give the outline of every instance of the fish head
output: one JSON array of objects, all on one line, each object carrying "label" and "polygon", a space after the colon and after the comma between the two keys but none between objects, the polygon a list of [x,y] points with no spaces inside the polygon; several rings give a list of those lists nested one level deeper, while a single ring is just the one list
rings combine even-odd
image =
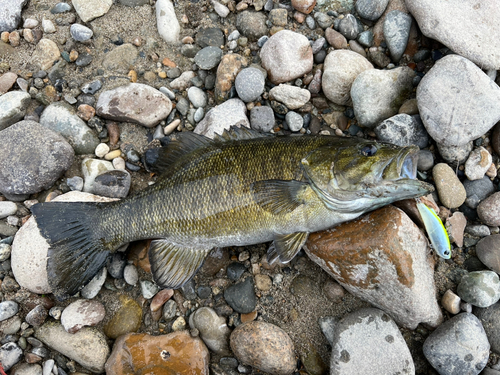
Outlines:
[{"label": "fish head", "polygon": [[399,200],[417,197],[428,194],[434,190],[433,186],[429,184],[416,179],[416,175],[418,156],[418,146],[400,147],[390,144],[363,140],[355,143],[348,141],[346,146],[336,147],[325,146],[311,152],[302,161],[304,172],[312,187],[328,208],[343,212],[362,212],[378,208]]}]

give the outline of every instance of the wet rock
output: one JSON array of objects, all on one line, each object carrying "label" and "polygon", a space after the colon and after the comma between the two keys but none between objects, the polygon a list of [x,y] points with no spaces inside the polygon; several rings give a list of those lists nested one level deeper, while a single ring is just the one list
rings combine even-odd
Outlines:
[{"label": "wet rock", "polygon": [[131,182],[131,177],[129,173],[125,170],[110,170],[99,175],[95,178],[92,191],[94,194],[111,198],[125,198],[128,194],[130,188]]},{"label": "wet rock", "polygon": [[[32,215],[16,234],[12,246],[11,263],[13,272],[17,282],[23,287],[35,293],[41,294],[52,293],[48,283],[46,270],[47,260],[47,253],[49,246],[45,238],[41,236],[34,217]],[[98,202],[109,201],[113,199],[105,198],[82,192],[73,191],[57,197],[52,201],[94,201]]]},{"label": "wet rock", "polygon": [[3,370],[8,371],[17,363],[22,359],[23,355],[23,351],[16,343],[12,342],[8,342],[0,347],[0,363],[2,364]]},{"label": "wet rock", "polygon": [[29,94],[21,91],[12,91],[7,93],[0,96],[0,131],[3,130],[22,119],[25,116],[27,108],[30,104],[31,98]]},{"label": "wet rock", "polygon": [[386,15],[383,27],[384,35],[387,45],[391,54],[392,60],[397,63],[401,58],[407,46],[412,20],[411,16],[408,14],[397,10],[393,10]]},{"label": "wet rock", "polygon": [[191,329],[198,329],[201,338],[210,350],[220,355],[229,355],[229,341],[230,329],[227,327],[225,318],[218,316],[214,310],[208,307],[201,307],[192,314],[190,315],[189,322]]},{"label": "wet rock", "polygon": [[94,19],[102,16],[108,12],[113,2],[112,0],[72,0],[72,4],[79,17],[81,18],[83,22],[88,22]]},{"label": "wet rock", "polygon": [[301,107],[307,103],[311,97],[311,93],[305,89],[301,89],[300,87],[283,84],[273,87],[269,92],[270,99],[279,101],[284,104],[290,109],[297,109]]},{"label": "wet rock", "polygon": [[99,140],[90,128],[76,114],[74,108],[63,102],[58,102],[52,104],[45,108],[40,118],[40,125],[62,135],[74,149],[76,154],[92,154],[99,143]]},{"label": "wet rock", "polygon": [[256,298],[254,290],[254,284],[252,278],[248,277],[243,281],[233,285],[227,288],[224,293],[224,298],[229,305],[236,311],[243,314],[252,312],[256,306]]},{"label": "wet rock", "polygon": [[431,365],[443,375],[460,374],[479,374],[488,361],[490,345],[480,321],[473,315],[469,313],[462,313],[445,322],[441,325],[433,332],[429,336],[424,343],[423,350],[425,356]]},{"label": "wet rock", "polygon": [[436,301],[432,264],[428,256],[427,241],[419,229],[404,212],[392,206],[387,206],[352,222],[346,223],[326,231],[311,234],[306,244],[305,249],[310,258],[318,264],[352,294],[383,310],[401,325],[413,329],[422,321],[436,327],[443,319]]},{"label": "wet rock", "polygon": [[437,191],[441,202],[445,207],[452,208],[456,208],[462,205],[466,198],[466,193],[465,189],[455,173],[448,164],[440,163],[433,167],[433,176]]},{"label": "wet rock", "polygon": [[117,310],[113,315],[110,321],[104,326],[104,332],[108,338],[117,339],[120,336],[128,333],[137,331],[139,329],[142,322],[142,310],[139,304],[131,298],[125,295],[119,295],[118,299],[119,301],[119,306]]},{"label": "wet rock", "polygon": [[428,135],[422,123],[415,118],[406,114],[399,114],[381,122],[378,126],[375,127],[374,131],[380,141],[388,142],[403,147],[412,145],[416,145],[420,148],[425,148],[428,144]]},{"label": "wet rock", "polygon": [[355,6],[357,11],[360,17],[368,20],[375,21],[383,14],[390,0],[357,0]]},{"label": "wet rock", "polygon": [[35,331],[35,337],[54,350],[75,361],[84,367],[95,372],[103,372],[105,363],[110,351],[105,336],[98,330],[94,328],[85,327],[73,334],[67,333],[59,322],[52,321],[46,323]]},{"label": "wet rock", "polygon": [[9,32],[13,31],[17,29],[21,20],[21,13],[23,8],[28,2],[28,0],[0,0],[0,32],[8,31]]},{"label": "wet rock", "polygon": [[215,94],[216,98],[220,103],[228,98],[236,78],[239,72],[248,64],[246,58],[238,54],[228,54],[223,56],[217,70],[216,80],[215,87]]},{"label": "wet rock", "polygon": [[262,61],[262,65],[268,73],[270,81],[276,84],[286,82],[300,77],[305,74],[311,71],[313,66],[313,58],[312,49],[307,38],[300,34],[287,30],[282,30],[273,35],[264,45],[261,50],[260,55]]},{"label": "wet rock", "polygon": [[209,110],[201,122],[199,122],[194,131],[195,133],[204,135],[210,138],[214,138],[214,134],[222,134],[224,130],[228,130],[232,125],[250,127],[249,121],[246,115],[246,105],[239,99],[231,99]]},{"label": "wet rock", "polygon": [[22,121],[0,132],[0,168],[0,193],[7,194],[31,194],[39,192],[50,187],[71,165],[74,155],[73,149],[63,137],[55,132],[47,129],[33,121]]},{"label": "wet rock", "polygon": [[419,112],[429,135],[439,144],[447,146],[456,146],[463,145],[481,136],[491,128],[500,120],[500,88],[479,68],[467,59],[457,55],[448,55],[439,60],[435,64],[423,78],[417,88],[417,96]]},{"label": "wet rock", "polygon": [[471,60],[484,69],[500,69],[500,40],[497,36],[500,32],[500,25],[494,20],[500,17],[500,11],[494,2],[488,2],[479,4],[472,0],[463,1],[453,7],[449,7],[449,3],[443,0],[436,1],[432,0],[419,1],[415,0],[405,1],[407,7],[416,20],[422,33],[426,36],[442,43],[455,52]]},{"label": "wet rock", "polygon": [[351,96],[355,115],[358,120],[360,126],[372,128],[376,126],[382,121],[392,116],[397,114],[400,107],[407,98],[412,89],[412,81],[415,74],[412,70],[407,67],[402,67],[391,70],[385,70],[369,69],[360,73],[354,81],[351,88]]},{"label": "wet rock", "polygon": [[230,339],[231,348],[239,362],[253,367],[265,372],[275,375],[286,375],[290,374],[295,370],[296,366],[293,343],[289,336],[280,328],[272,324],[258,321],[252,321],[238,326],[232,333]]},{"label": "wet rock", "polygon": [[61,323],[67,333],[75,333],[85,326],[95,326],[104,319],[106,311],[102,303],[94,300],[85,300],[81,299],[73,302],[64,309],[61,316]]},{"label": "wet rock", "polygon": [[235,87],[238,94],[239,98],[245,102],[251,102],[257,100],[264,91],[265,82],[265,78],[262,72],[256,68],[250,67],[244,69],[240,71],[236,77],[235,82]]},{"label": "wet rock", "polygon": [[250,112],[250,124],[252,129],[266,133],[271,131],[274,127],[275,123],[274,112],[271,107],[265,106],[258,107],[254,107]]},{"label": "wet rock", "polygon": [[266,20],[266,16],[261,12],[255,12],[246,10],[238,14],[236,21],[236,26],[238,30],[242,35],[246,37],[251,41],[256,41],[262,36],[267,34]]},{"label": "wet rock", "polygon": [[38,327],[42,325],[45,321],[48,315],[48,311],[47,310],[43,305],[38,305],[30,311],[26,316],[25,321],[34,327]]},{"label": "wet rock", "polygon": [[457,294],[465,301],[477,307],[487,307],[497,302],[500,298],[500,281],[498,275],[491,271],[475,271],[467,274],[468,275],[463,276],[457,289]]},{"label": "wet rock", "polygon": [[496,303],[486,308],[479,308],[475,307],[473,310],[474,315],[480,320],[484,329],[489,342],[491,346],[491,350],[496,353],[500,353],[500,303]]},{"label": "wet rock", "polygon": [[99,97],[96,107],[96,111],[99,116],[116,121],[134,122],[149,128],[156,126],[163,120],[167,118],[172,109],[172,103],[168,97],[159,91],[148,85],[137,83],[133,83],[103,92]]},{"label": "wet rock", "polygon": [[336,327],[332,341],[332,352],[330,366],[331,375],[354,373],[376,374],[401,373],[414,373],[415,369],[412,357],[404,339],[394,321],[382,311],[374,308],[364,308],[347,315],[341,320]]},{"label": "wet rock", "polygon": [[476,246],[476,253],[481,262],[489,268],[495,272],[500,274],[500,237],[499,233],[494,235],[488,235],[479,241]]},{"label": "wet rock", "polygon": [[187,373],[195,375],[209,375],[209,353],[201,339],[191,337],[187,331],[179,331],[166,335],[152,336],[145,334],[127,334],[116,340],[111,354],[106,363],[106,374],[117,374],[130,375],[143,372],[146,367],[150,371],[155,372],[173,374],[180,374]]},{"label": "wet rock", "polygon": [[322,78],[322,88],[326,97],[333,102],[340,105],[351,105],[351,86],[358,75],[362,72],[369,69],[373,69],[373,65],[364,57],[354,52],[347,50],[334,50],[327,55],[324,64],[324,70]]},{"label": "wet rock", "polygon": [[491,226],[500,226],[500,192],[497,192],[480,202],[477,208],[477,213],[481,221],[485,224]]},{"label": "wet rock", "polygon": [[156,15],[158,32],[162,38],[166,42],[172,44],[179,44],[180,25],[175,12],[173,3],[169,0],[158,0],[156,3]]}]

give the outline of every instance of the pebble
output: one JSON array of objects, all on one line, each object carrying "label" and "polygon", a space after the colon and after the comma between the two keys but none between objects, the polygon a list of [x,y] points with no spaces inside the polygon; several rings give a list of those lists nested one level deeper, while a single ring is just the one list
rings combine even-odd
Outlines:
[{"label": "pebble", "polygon": [[[353,373],[376,374],[399,373],[415,373],[415,368],[411,354],[402,335],[393,320],[381,310],[373,308],[364,308],[349,314],[342,318],[336,326],[332,340],[332,351],[330,365],[330,374],[335,375]],[[381,357],[380,353],[385,353]]]},{"label": "pebble", "polygon": [[0,144],[4,145],[0,149],[0,193],[7,194],[33,194],[48,188],[71,166],[74,156],[73,149],[63,137],[33,121],[21,121],[0,132]]},{"label": "pebble", "polygon": [[258,321],[253,321],[238,326],[231,334],[230,339],[231,348],[239,362],[245,365],[249,365],[261,371],[275,375],[283,375],[290,374],[296,369],[296,363],[293,343],[289,336],[280,328],[272,324]]},{"label": "pebble", "polygon": [[500,303],[496,303],[486,308],[474,308],[474,315],[480,320],[482,324],[489,342],[491,346],[491,350],[496,353],[500,353],[500,337],[499,333],[500,311]]},{"label": "pebble", "polygon": [[429,134],[439,145],[450,146],[461,146],[483,135],[500,120],[500,88],[476,65],[463,57],[456,55],[449,55],[439,59],[423,78],[417,88],[417,98],[419,111],[425,126]]},{"label": "pebble", "polygon": [[485,224],[491,226],[500,226],[500,192],[496,192],[485,199],[481,201],[477,207],[477,213],[480,220]]},{"label": "pebble", "polygon": [[96,148],[95,151],[95,155],[100,158],[103,158],[110,150],[110,149],[108,145],[104,143],[100,143]]},{"label": "pebble", "polygon": [[325,96],[335,104],[344,105],[351,105],[351,86],[360,73],[366,70],[373,69],[373,65],[364,57],[354,52],[347,50],[334,50],[327,55],[324,64],[324,70],[321,81],[322,88]]},{"label": "pebble", "polygon": [[74,191],[81,191],[83,190],[84,182],[83,178],[82,178],[78,176],[73,176],[75,177],[69,178],[66,181],[66,182],[69,188]]},{"label": "pebble", "polygon": [[27,108],[31,102],[31,98],[29,94],[21,91],[10,91],[0,96],[0,131],[12,125],[19,121],[25,116]]},{"label": "pebble", "polygon": [[186,329],[186,322],[184,318],[185,317],[179,316],[172,324],[172,329],[174,332],[177,331],[182,331]]},{"label": "pebble", "polygon": [[293,132],[297,132],[301,129],[302,129],[304,121],[301,115],[293,111],[290,111],[286,114],[285,119],[286,123],[291,131]]},{"label": "pebble", "polygon": [[311,93],[307,90],[299,87],[285,84],[279,84],[271,89],[269,92],[269,97],[274,100],[276,100],[286,105],[287,108],[292,109],[298,109],[302,107],[309,101],[311,97]]},{"label": "pebble", "polygon": [[465,174],[469,180],[478,180],[483,178],[491,165],[492,161],[492,156],[484,147],[480,147],[475,149],[470,153],[468,158],[465,164]]},{"label": "pebble", "polygon": [[325,29],[329,28],[333,23],[333,18],[324,13],[320,12],[315,12],[314,17],[315,18],[313,18],[309,16],[306,18],[306,24],[307,24],[309,28],[314,29],[316,28],[316,22],[321,29]]},{"label": "pebble", "polygon": [[347,43],[347,39],[340,33],[334,29],[332,28],[327,28],[325,31],[325,36],[329,44],[336,49],[347,49],[348,45]]},{"label": "pebble", "polygon": [[256,68],[250,67],[241,70],[236,77],[235,82],[235,87],[237,92],[240,99],[247,103],[257,100],[264,91],[265,82],[265,78],[261,71]]},{"label": "pebble", "polygon": [[196,77],[196,73],[192,71],[185,71],[177,78],[173,80],[170,84],[171,89],[176,89],[182,91],[184,90],[191,85],[191,79],[195,78]]},{"label": "pebble", "polygon": [[451,164],[461,164],[465,161],[472,150],[473,149],[473,145],[472,141],[471,141],[463,145],[455,146],[447,146],[437,143],[439,153],[444,160],[445,161]]},{"label": "pebble", "polygon": [[218,67],[215,85],[215,96],[217,101],[221,102],[226,100],[230,97],[234,97],[234,86],[235,78],[244,66],[248,65],[247,59],[238,54],[232,53],[234,54],[224,55]]},{"label": "pebble", "polygon": [[[373,32],[370,29],[359,34],[357,40],[362,47],[368,48],[373,46],[374,36]],[[351,50],[352,48],[352,40],[351,42]],[[356,51],[356,52],[360,53],[357,51]]]},{"label": "pebble", "polygon": [[17,303],[13,301],[5,301],[0,303],[0,321],[3,321],[8,319],[12,317],[16,314],[17,314],[19,307],[18,303]]},{"label": "pebble", "polygon": [[[420,230],[404,212],[392,206],[387,206],[351,222],[341,224],[329,230],[311,234],[304,248],[309,257],[329,274],[350,293],[385,311],[400,325],[414,330],[420,322],[425,322],[433,327],[439,325],[442,320],[442,314],[436,300],[434,285],[434,270],[429,267],[427,257],[428,252],[427,241]],[[411,273],[403,271],[401,267],[412,269]],[[361,233],[354,237],[352,233]],[[399,239],[394,241],[389,239]],[[344,240],[348,237],[349,241]]]},{"label": "pebble", "polygon": [[401,147],[415,145],[422,149],[428,146],[428,135],[421,121],[417,120],[417,118],[406,114],[399,114],[381,122],[379,125],[374,128],[374,131],[380,141],[388,142]]},{"label": "pebble", "polygon": [[338,28],[338,31],[343,35],[349,40],[355,40],[359,33],[358,20],[351,14],[347,14],[345,17],[340,20]]},{"label": "pebble", "polygon": [[2,219],[12,215],[15,215],[18,209],[16,203],[8,201],[0,201],[0,219]]},{"label": "pebble", "polygon": [[93,300],[86,300],[80,299],[73,302],[64,309],[61,316],[61,323],[67,333],[75,333],[85,326],[94,326],[100,323],[104,318],[106,312],[103,303]]},{"label": "pebble", "polygon": [[106,373],[112,374],[141,373],[144,369],[144,364],[147,363],[149,368],[171,374],[177,374],[188,373],[204,375],[209,375],[209,362],[210,354],[200,338],[190,336],[189,332],[185,331],[180,331],[171,333],[167,335],[158,335],[152,336],[144,333],[134,334],[127,334],[117,339],[113,347],[113,350],[106,364]]},{"label": "pebble", "polygon": [[124,271],[124,275],[123,275],[126,282],[130,285],[135,286],[139,280],[139,276],[137,268],[133,265],[129,264],[125,266]]},{"label": "pebble", "polygon": [[224,130],[228,130],[232,126],[236,125],[248,127],[251,126],[246,115],[246,105],[239,99],[230,99],[208,111],[203,120],[199,122],[194,131],[195,133],[204,135],[209,138],[213,138],[215,134],[222,134]]},{"label": "pebble", "polygon": [[363,18],[371,21],[375,21],[381,17],[387,7],[389,0],[359,0],[355,2],[356,11],[358,12],[359,16]]},{"label": "pebble", "polygon": [[226,273],[228,278],[233,281],[238,281],[243,274],[247,269],[242,263],[234,262],[230,264],[229,264],[226,269]]},{"label": "pebble", "polygon": [[289,81],[298,78],[311,71],[313,66],[313,58],[312,49],[307,38],[300,34],[287,30],[283,30],[272,35],[262,48],[260,52],[261,64],[265,68],[272,83],[277,84]]},{"label": "pebble", "polygon": [[268,33],[266,22],[267,17],[261,12],[255,12],[246,10],[240,13],[239,13],[236,19],[236,27],[241,34],[246,37],[251,41],[255,41]]},{"label": "pebble", "polygon": [[230,11],[226,6],[214,0],[212,0],[212,4],[216,13],[217,13],[220,17],[225,18],[229,15]]},{"label": "pebble", "polygon": [[205,113],[203,108],[202,107],[198,107],[200,108],[197,108],[194,114],[194,121],[197,123],[201,121],[204,117],[204,115]]},{"label": "pebble", "polygon": [[476,245],[476,253],[479,259],[485,265],[490,269],[500,274],[500,234],[489,235],[489,228],[487,234],[486,231],[480,234],[485,234],[486,236],[479,241]]},{"label": "pebble", "polygon": [[8,371],[23,358],[23,351],[16,343],[12,342],[8,342],[0,347],[0,362],[4,371]]},{"label": "pebble", "polygon": [[113,2],[112,0],[72,0],[72,4],[79,17],[86,23],[94,19],[102,16],[108,12]]},{"label": "pebble", "polygon": [[0,32],[6,31],[10,32],[15,30],[19,25],[21,21],[21,16],[22,8],[27,4],[28,0],[0,0],[0,8],[2,11],[0,14]]},{"label": "pebble", "polygon": [[142,310],[140,305],[133,299],[126,295],[118,295],[118,308],[111,317],[111,318],[104,327],[104,332],[106,336],[112,339],[115,339],[125,334],[136,331],[140,328],[142,321]]},{"label": "pebble", "polygon": [[80,24],[71,24],[70,31],[71,35],[75,40],[79,42],[83,42],[88,40],[92,38],[93,34],[93,31],[87,27]]},{"label": "pebble", "polygon": [[489,271],[476,271],[466,274],[468,275],[463,276],[457,289],[457,294],[466,302],[478,307],[487,307],[497,302],[500,298],[500,281],[498,276],[495,272]]},{"label": "pebble", "polygon": [[42,374],[45,375],[49,375],[51,374],[54,367],[55,362],[54,359],[49,359],[45,361],[43,365],[43,370]]},{"label": "pebble", "polygon": [[205,92],[199,88],[195,87],[190,87],[187,91],[188,97],[191,102],[195,108],[204,107],[207,105],[207,96]]},{"label": "pebble", "polygon": [[273,282],[269,276],[268,275],[260,274],[256,274],[255,277],[255,284],[258,290],[264,291],[268,291],[271,289]]},{"label": "pebble", "polygon": [[[137,48],[133,45],[129,43],[125,43],[116,47],[112,50],[105,54],[102,65],[107,70],[122,74],[126,74],[130,72],[130,66],[133,66],[139,56]],[[145,72],[144,77],[147,81],[151,81],[147,76],[153,76],[153,81],[156,77],[153,72]],[[78,59],[76,63],[78,66]]]},{"label": "pebble", "polygon": [[20,44],[20,33],[17,31],[13,31],[9,34],[8,39],[8,40],[11,46],[16,47],[18,47]]},{"label": "pebble", "polygon": [[427,337],[423,346],[423,353],[431,365],[443,375],[460,374],[479,374],[486,365],[489,355],[490,345],[480,321],[473,314],[465,313],[461,313],[446,321]]},{"label": "pebble", "polygon": [[[94,277],[80,292],[81,297],[88,299],[91,299],[97,296],[105,282],[107,274],[107,270],[106,267],[103,267],[102,270],[97,273]],[[106,199],[105,197],[101,199]]]},{"label": "pebble", "polygon": [[311,13],[314,8],[316,4],[316,0],[292,0],[291,3],[292,7],[296,10],[304,14],[307,14]]},{"label": "pebble", "polygon": [[141,291],[144,298],[148,300],[152,298],[159,292],[159,288],[157,285],[150,281],[146,280],[141,280],[140,283]]},{"label": "pebble", "polygon": [[267,106],[259,106],[251,109],[250,114],[250,124],[252,129],[265,133],[270,132],[274,128],[275,124],[275,119],[274,112],[272,108]]},{"label": "pebble", "polygon": [[256,297],[254,291],[254,285],[253,281],[251,277],[247,277],[244,281],[240,282],[229,287],[224,291],[224,298],[229,305],[236,311],[243,314],[252,312],[256,306]]},{"label": "pebble", "polygon": [[45,321],[48,315],[48,312],[46,308],[42,305],[38,305],[34,308],[26,315],[25,320],[26,322],[34,327],[38,327],[42,325]]},{"label": "pebble", "polygon": [[99,96],[96,107],[96,111],[99,116],[116,121],[124,121],[137,123],[149,128],[155,127],[163,120],[167,118],[172,109],[172,104],[169,98],[151,86],[139,83],[131,83],[124,86],[120,86],[114,89],[105,91]]},{"label": "pebble", "polygon": [[393,61],[398,62],[401,58],[407,46],[410,33],[410,28],[412,23],[412,19],[410,15],[399,10],[393,10],[386,14],[383,29],[385,39]]},{"label": "pebble", "polygon": [[226,319],[217,315],[217,313],[212,309],[208,307],[201,307],[189,316],[189,325],[191,329],[196,329],[200,332],[200,337],[210,350],[220,355],[230,355],[229,346],[229,336],[231,332],[226,323]]},{"label": "pebble", "polygon": [[200,69],[206,70],[210,70],[216,67],[220,62],[222,58],[223,54],[222,50],[218,47],[211,46],[207,46],[196,53],[194,60]]},{"label": "pebble", "polygon": [[0,262],[3,262],[10,258],[11,252],[11,245],[4,243],[0,243]]},{"label": "pebble", "polygon": [[56,44],[56,43],[49,39],[43,38],[37,43],[32,59],[41,70],[48,70],[53,66],[55,62],[59,60],[61,56],[59,49]]},{"label": "pebble", "polygon": [[99,373],[104,371],[104,366],[110,352],[105,336],[98,330],[92,327],[86,327],[73,334],[67,333],[60,322],[51,321],[46,323],[35,331],[35,337],[41,341],[50,348],[75,361],[88,370]]},{"label": "pebble", "polygon": [[70,4],[62,2],[60,2],[58,3],[50,9],[50,12],[53,14],[59,14],[71,11],[72,10],[72,6]]},{"label": "pebble", "polygon": [[465,202],[466,196],[466,192],[464,187],[451,167],[448,164],[440,163],[435,165],[432,171],[435,185],[441,202],[446,208],[456,208],[461,206]]},{"label": "pebble", "polygon": [[111,162],[97,159],[86,158],[82,163],[82,172],[84,180],[84,187],[82,191],[92,193],[94,190],[94,184],[96,177],[104,172],[114,170],[113,166]]},{"label": "pebble", "polygon": [[129,173],[125,170],[111,170],[100,174],[95,178],[92,191],[94,194],[111,198],[125,198],[128,194],[130,188],[131,182],[131,177]]},{"label": "pebble", "polygon": [[[422,33],[426,36],[442,43],[458,54],[468,59],[485,69],[493,69],[498,70],[500,66],[500,55],[491,52],[500,50],[500,40],[495,36],[500,34],[500,25],[493,20],[500,15],[500,11],[494,3],[485,3],[477,8],[474,0],[464,1],[450,9],[445,0],[434,1],[430,0],[421,1],[411,0],[406,3],[408,9],[416,20]],[[474,85],[481,85],[477,82],[469,81]],[[476,29],[474,33],[469,32]]]},{"label": "pebble", "polygon": [[56,28],[52,21],[47,19],[43,19],[42,22],[42,28],[44,32],[44,33],[49,34],[55,33],[56,32]]},{"label": "pebble", "polygon": [[442,300],[441,301],[442,306],[449,312],[452,314],[457,314],[461,311],[460,307],[461,301],[460,297],[458,296],[450,290],[448,289],[443,296]]},{"label": "pebble", "polygon": [[0,76],[0,95],[2,95],[8,92],[14,84],[18,78],[18,75],[12,72],[6,72]]},{"label": "pebble", "polygon": [[175,301],[173,300],[169,300],[164,304],[162,312],[162,316],[165,321],[170,321],[176,316],[177,310],[177,305]]}]

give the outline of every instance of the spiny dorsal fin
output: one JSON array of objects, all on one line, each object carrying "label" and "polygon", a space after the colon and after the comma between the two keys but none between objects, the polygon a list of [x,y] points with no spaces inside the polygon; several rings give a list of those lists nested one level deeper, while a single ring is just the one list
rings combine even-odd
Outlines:
[{"label": "spiny dorsal fin", "polygon": [[307,232],[297,232],[293,233],[284,235],[276,235],[272,245],[268,251],[268,261],[271,265],[275,263],[279,260],[280,263],[287,263],[291,261],[300,250],[305,243],[308,237],[309,233]]},{"label": "spiny dorsal fin", "polygon": [[239,127],[232,125],[228,130],[224,130],[223,134],[214,134],[214,141],[219,142],[223,142],[235,140],[243,140],[259,138],[268,137],[273,135],[269,133],[262,133],[244,126]]},{"label": "spiny dorsal fin", "polygon": [[305,202],[301,197],[301,193],[308,185],[308,183],[294,180],[284,181],[286,180],[261,180],[253,183],[251,186],[254,196],[255,201],[265,210],[277,215],[289,213]]},{"label": "spiny dorsal fin", "polygon": [[155,283],[163,288],[178,289],[193,277],[196,272],[202,265],[204,260],[212,249],[200,249],[175,245],[164,239],[152,240],[149,250],[149,257],[151,265],[151,270]]}]

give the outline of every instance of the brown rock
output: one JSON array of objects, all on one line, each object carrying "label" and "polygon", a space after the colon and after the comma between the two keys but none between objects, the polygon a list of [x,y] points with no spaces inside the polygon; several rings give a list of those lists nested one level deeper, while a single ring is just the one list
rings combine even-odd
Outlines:
[{"label": "brown rock", "polygon": [[293,343],[289,336],[280,328],[272,324],[259,321],[254,321],[238,326],[232,333],[230,339],[230,344],[231,348],[238,360],[242,363],[256,368],[264,372],[277,375],[289,375],[295,370],[296,366]]},{"label": "brown rock", "polygon": [[0,95],[2,95],[9,91],[16,81],[18,77],[15,73],[11,72],[7,72],[0,76]]},{"label": "brown rock", "polygon": [[485,224],[491,226],[500,226],[500,192],[496,192],[484,200],[478,205],[477,209],[477,213],[481,221]]},{"label": "brown rock", "polygon": [[108,122],[107,122],[106,126],[108,131],[108,134],[110,139],[110,143],[111,147],[112,147],[116,146],[119,140],[120,136],[120,129],[118,125],[118,123],[112,121]]},{"label": "brown rock", "polygon": [[202,267],[200,268],[199,273],[206,276],[214,276],[229,263],[229,255],[228,251],[220,248],[214,248],[209,254],[206,259]]},{"label": "brown rock", "polygon": [[466,198],[466,192],[464,187],[451,167],[445,163],[440,163],[435,165],[432,172],[437,191],[441,202],[446,208],[456,208],[462,205]]},{"label": "brown rock", "polygon": [[227,54],[229,55],[224,55],[218,67],[217,72],[216,79],[215,92],[216,99],[220,102],[228,99],[228,95],[233,85],[237,75],[248,64],[246,58],[238,54]]},{"label": "brown rock", "polygon": [[476,246],[476,252],[479,259],[490,269],[500,274],[500,235],[496,234],[485,237],[478,242]]},{"label": "brown rock", "polygon": [[193,338],[185,331],[171,333],[167,335],[153,336],[146,334],[128,334],[121,337],[115,342],[112,352],[105,366],[107,375],[116,375],[179,374],[202,375],[209,374],[209,352],[200,338]]},{"label": "brown rock", "polygon": [[111,319],[104,327],[104,333],[110,338],[115,339],[122,335],[136,331],[140,328],[142,320],[142,308],[135,300],[125,295],[119,295],[119,300],[120,306]]},{"label": "brown rock", "polygon": [[165,302],[167,301],[173,296],[174,292],[172,289],[163,289],[154,296],[151,303],[150,308],[152,312],[155,312],[161,309]]},{"label": "brown rock", "polygon": [[255,276],[255,284],[257,288],[258,289],[262,291],[268,291],[270,290],[272,286],[272,282],[271,278],[267,275],[262,274],[258,274],[256,275]]},{"label": "brown rock", "polygon": [[325,30],[325,36],[329,44],[335,48],[336,49],[346,49],[348,45],[347,44],[347,40],[342,34],[338,32],[334,29],[330,27]]},{"label": "brown rock", "polygon": [[313,9],[316,4],[316,0],[292,0],[292,7],[298,11],[307,14],[311,13]]},{"label": "brown rock", "polygon": [[10,46],[16,47],[20,45],[20,35],[18,31],[12,31],[9,35],[9,43],[12,45]]},{"label": "brown rock", "polygon": [[446,221],[446,229],[450,236],[450,241],[454,242],[458,247],[462,247],[463,245],[464,232],[466,224],[467,224],[467,220],[465,216],[462,212],[457,211],[450,217]]},{"label": "brown rock", "polygon": [[306,244],[305,249],[310,258],[318,264],[352,294],[387,312],[400,324],[414,330],[419,323],[423,322],[436,327],[442,320],[442,315],[437,303],[433,275],[433,264],[429,257],[428,244],[423,234],[404,212],[392,206],[387,206],[352,222],[346,223],[326,231],[311,234]]},{"label": "brown rock", "polygon": [[60,59],[60,52],[55,42],[49,39],[44,38],[39,41],[37,45],[34,53],[32,57],[32,61],[33,61],[38,65],[40,69],[45,70],[50,69],[55,62]]},{"label": "brown rock", "polygon": [[88,121],[95,116],[95,110],[92,106],[85,104],[80,104],[78,108],[77,114],[82,120],[87,121]]}]

